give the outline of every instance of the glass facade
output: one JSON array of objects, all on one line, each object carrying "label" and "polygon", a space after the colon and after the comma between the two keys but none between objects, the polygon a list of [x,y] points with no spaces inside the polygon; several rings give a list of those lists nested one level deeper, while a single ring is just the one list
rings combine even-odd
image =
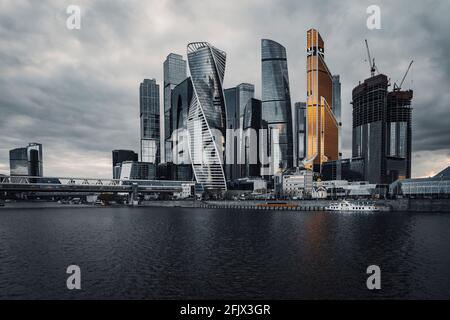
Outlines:
[{"label": "glass facade", "polygon": [[327,161],[337,160],[339,156],[338,147],[338,123],[335,116],[333,102],[333,78],[325,62],[324,46],[324,42],[319,32],[314,29],[307,30],[307,156],[304,162],[304,166],[317,172],[321,172],[322,164]]},{"label": "glass facade", "polygon": [[42,144],[36,143],[30,143],[27,148],[28,164],[28,175],[31,176],[42,177],[43,175],[43,161]]},{"label": "glass facade", "polygon": [[10,176],[26,176],[43,177],[43,159],[42,144],[36,143],[29,143],[28,147],[18,148],[9,151],[10,161]]},{"label": "glass facade", "polygon": [[159,147],[159,141],[155,139],[141,139],[141,159],[145,162],[157,164],[159,163],[158,159]]},{"label": "glass facade", "polygon": [[173,130],[171,134],[170,141],[171,146],[170,151],[166,153],[166,159],[171,161],[174,165],[171,171],[171,178],[175,180],[191,180],[193,175],[192,171],[192,167],[189,155],[187,123],[189,105],[193,96],[193,88],[191,78],[187,78],[173,89],[171,99],[172,104],[170,112],[171,126]]},{"label": "glass facade", "polygon": [[120,167],[122,162],[127,161],[138,161],[138,154],[131,150],[113,150],[112,153],[112,159],[113,175],[113,179],[119,179],[120,177]]},{"label": "glass facade", "polygon": [[180,54],[170,53],[164,62],[164,110],[160,113],[164,115],[164,120],[162,123],[162,130],[163,134],[162,139],[162,143],[164,143],[164,147],[161,151],[161,158],[162,162],[171,162],[171,140],[170,140],[172,132],[176,129],[173,125],[173,121],[171,119],[172,111],[171,113],[172,101],[172,90],[187,78],[187,63]]},{"label": "glass facade", "polygon": [[226,164],[225,168],[227,180],[232,180],[240,178],[242,175],[242,165],[244,162],[244,158],[243,148],[244,148],[242,132],[243,126],[243,119],[246,105],[254,96],[254,84],[242,83],[235,87],[224,89],[227,112],[227,130],[233,130],[228,132],[226,151]]},{"label": "glass facade", "polygon": [[261,44],[262,68],[262,114],[263,128],[268,129],[267,154],[271,159],[270,164],[264,166],[263,175],[270,176],[275,174],[279,174],[286,169],[293,167],[293,138],[291,104],[288,71],[286,51],[284,47],[278,43],[274,41],[266,39],[262,39]]},{"label": "glass facade", "polygon": [[321,179],[324,181],[336,180],[359,181],[364,181],[364,158],[354,158],[352,159],[342,159],[325,162],[322,167]]},{"label": "glass facade", "polygon": [[187,48],[188,56],[188,63],[194,90],[194,94],[189,108],[187,125],[189,134],[189,150],[194,174],[197,182],[207,189],[220,191],[221,190],[226,190],[226,182],[223,164],[225,144],[226,128],[226,110],[222,82],[224,78],[226,59],[226,53],[205,42],[198,42],[196,43],[190,43]]},{"label": "glass facade", "polygon": [[339,129],[338,138],[338,147],[339,157],[341,157],[341,149],[342,151],[341,140],[342,142],[341,135],[342,126],[341,117],[341,89],[340,76],[338,75],[333,75],[332,78],[332,83],[333,87],[332,94],[332,103],[333,113],[338,124],[338,131]]},{"label": "glass facade", "polygon": [[13,176],[27,176],[28,174],[28,163],[27,148],[15,148],[17,149],[10,150],[9,154],[10,162],[10,175]]},{"label": "glass facade", "polygon": [[156,169],[157,165],[153,163],[140,162],[134,161],[126,161],[122,163],[120,179],[123,180],[152,180],[156,179]]},{"label": "glass facade", "polygon": [[397,196],[419,198],[450,198],[450,167],[448,167],[434,176],[429,178],[403,179],[398,180],[390,184],[389,190],[390,196]]},{"label": "glass facade", "polygon": [[365,80],[364,82],[353,89],[353,134],[352,151],[353,157],[362,157],[365,163],[364,179],[372,183],[378,183],[387,184],[399,179],[409,178],[411,173],[411,109],[412,91],[398,91],[388,92],[388,80],[386,75],[380,74]]},{"label": "glass facade", "polygon": [[155,79],[145,79],[140,85],[140,114],[141,136],[141,161],[154,163],[156,164],[160,162],[160,100],[159,85],[157,84]]},{"label": "glass facade", "polygon": [[295,105],[295,110],[294,117],[295,115],[294,124],[294,141],[296,148],[294,148],[294,153],[296,156],[296,166],[302,166],[302,161],[306,156],[306,114],[307,110],[305,102],[296,102]]},{"label": "glass facade", "polygon": [[259,158],[260,152],[259,130],[261,129],[261,101],[256,99],[252,98],[247,103],[244,109],[242,125],[243,133],[243,150],[244,164],[242,168],[242,177],[257,177],[261,175],[261,162]]}]

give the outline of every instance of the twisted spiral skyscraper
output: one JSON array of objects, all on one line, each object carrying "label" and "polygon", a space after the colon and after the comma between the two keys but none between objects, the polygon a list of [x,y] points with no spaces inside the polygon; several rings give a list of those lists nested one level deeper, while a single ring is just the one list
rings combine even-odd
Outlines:
[{"label": "twisted spiral skyscraper", "polygon": [[194,90],[193,97],[189,107],[187,124],[189,135],[188,140],[190,157],[197,182],[201,184],[205,189],[214,190],[226,190],[226,181],[223,164],[226,132],[226,112],[224,94],[222,84],[224,77],[226,58],[226,53],[216,48],[205,42],[188,43],[187,49],[188,63]]}]

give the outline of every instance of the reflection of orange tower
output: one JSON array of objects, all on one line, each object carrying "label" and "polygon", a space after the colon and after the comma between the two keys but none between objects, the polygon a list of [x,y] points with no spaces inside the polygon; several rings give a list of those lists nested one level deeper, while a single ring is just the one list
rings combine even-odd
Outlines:
[{"label": "reflection of orange tower", "polygon": [[304,162],[305,167],[320,173],[322,163],[324,162],[338,159],[338,124],[332,111],[332,76],[324,60],[324,43],[318,31],[314,29],[307,30],[307,156]]}]

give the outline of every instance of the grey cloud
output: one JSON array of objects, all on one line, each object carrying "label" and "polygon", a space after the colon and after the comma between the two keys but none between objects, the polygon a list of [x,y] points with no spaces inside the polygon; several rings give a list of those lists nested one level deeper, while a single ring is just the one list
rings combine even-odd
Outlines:
[{"label": "grey cloud", "polygon": [[[44,144],[46,156],[46,174],[65,174],[64,164],[77,162],[66,170],[68,175],[110,175],[110,151],[115,148],[130,148],[138,151],[139,132],[138,87],[143,78],[155,78],[162,84],[162,63],[169,52],[185,54],[187,42],[205,40],[228,52],[225,86],[232,86],[242,82],[250,82],[256,84],[256,95],[260,96],[260,39],[268,36],[287,47],[292,101],[303,101],[305,97],[305,53],[306,29],[317,27],[326,41],[326,60],[332,72],[341,75],[343,119],[343,154],[349,157],[351,148],[351,89],[369,75],[363,38],[368,38],[380,70],[396,81],[402,76],[410,59],[415,59],[413,70],[404,85],[414,88],[414,136],[413,147],[418,160],[431,161],[424,154],[432,150],[440,160],[448,158],[450,128],[447,124],[450,80],[450,39],[447,34],[450,24],[446,16],[450,6],[446,1],[416,2],[414,6],[408,1],[378,1],[382,15],[382,30],[369,31],[366,27],[366,9],[373,1],[321,1],[308,2],[291,0],[203,1],[198,0],[138,1],[85,0],[5,1],[0,4],[0,169],[8,168],[8,149],[36,140]],[[82,9],[82,30],[71,31],[65,28],[66,8],[70,4],[79,4]],[[426,165],[414,166],[418,176],[424,174]]]}]

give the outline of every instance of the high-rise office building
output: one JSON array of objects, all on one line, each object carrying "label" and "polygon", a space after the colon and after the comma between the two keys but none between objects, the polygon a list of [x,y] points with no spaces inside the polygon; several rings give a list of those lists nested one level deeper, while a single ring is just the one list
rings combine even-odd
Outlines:
[{"label": "high-rise office building", "polygon": [[10,176],[26,176],[43,177],[43,159],[42,144],[36,143],[30,143],[27,147],[12,149],[14,150],[10,150]]},{"label": "high-rise office building", "polygon": [[138,161],[138,154],[135,152],[131,150],[113,150],[112,153],[112,159],[113,175],[113,179],[119,179],[120,177],[121,164],[126,161]]},{"label": "high-rise office building", "polygon": [[341,114],[341,87],[340,76],[338,75],[333,75],[332,78],[332,84],[333,88],[332,93],[332,110],[336,120],[338,124],[338,153],[340,159],[342,155],[341,141],[342,143],[341,134],[342,129]]},{"label": "high-rise office building", "polygon": [[172,90],[179,84],[187,78],[187,65],[181,54],[170,53],[167,57],[163,64],[164,74],[164,110],[161,111],[161,115],[163,115],[164,119],[161,123],[161,127],[162,137],[161,141],[162,145],[161,150],[161,162],[172,162],[171,155],[171,151],[172,145],[170,139],[173,130],[171,118],[170,120],[172,103],[171,99],[172,95]]},{"label": "high-rise office building", "polygon": [[338,152],[338,123],[333,112],[333,81],[332,76],[324,60],[324,42],[318,31],[314,29],[307,30],[307,157],[303,162],[306,167],[320,173],[322,164],[327,161],[337,160],[339,156]]},{"label": "high-rise office building", "polygon": [[225,101],[222,84],[224,77],[226,61],[226,53],[216,48],[205,42],[197,42],[195,43],[190,43],[187,47],[188,64],[194,89],[193,97],[189,108],[187,124],[189,135],[189,150],[194,174],[197,182],[202,185],[205,190],[211,190],[222,191],[227,189],[223,163],[226,134],[226,112]]},{"label": "high-rise office building", "polygon": [[160,100],[159,85],[157,84],[155,79],[145,79],[140,85],[140,115],[141,137],[141,161],[151,163],[158,164],[160,161]]},{"label": "high-rise office building", "polygon": [[28,147],[27,148],[28,162],[29,174],[31,176],[42,177],[43,175],[43,161],[42,144],[38,143],[29,143]]},{"label": "high-rise office building", "polygon": [[191,161],[190,162],[188,139],[187,122],[189,105],[192,99],[193,93],[193,88],[191,78],[187,78],[173,89],[171,98],[172,104],[170,113],[172,133],[171,132],[170,141],[172,150],[170,155],[166,154],[174,164],[170,168],[170,176],[171,180],[186,181],[192,180],[193,175]]},{"label": "high-rise office building", "polygon": [[10,175],[13,176],[27,176],[28,174],[28,161],[27,148],[25,147],[23,148],[19,148],[13,149],[9,151],[10,169]]},{"label": "high-rise office building", "polygon": [[367,79],[354,88],[352,93],[353,117],[352,157],[364,159],[364,179],[372,183],[388,184],[398,179],[410,178],[411,172],[411,117],[412,113],[411,102],[413,95],[413,90],[402,91],[396,90],[388,92],[388,79],[386,75],[380,74]]},{"label": "high-rise office building", "polygon": [[302,166],[302,162],[306,155],[306,116],[307,110],[305,102],[295,102],[294,123],[294,145],[295,143],[294,153],[296,157],[295,166]]},{"label": "high-rise office building", "polygon": [[254,96],[254,91],[255,89],[253,84],[246,83],[242,83],[235,87],[224,90],[227,112],[227,131],[226,162],[225,169],[227,180],[233,180],[241,177],[242,164],[244,163],[243,156],[243,147],[242,126],[244,114],[244,110],[247,104]]},{"label": "high-rise office building", "polygon": [[244,159],[242,169],[242,177],[257,177],[261,175],[261,169],[259,131],[261,128],[262,121],[261,116],[261,101],[253,98],[251,98],[244,108],[242,125],[243,139],[242,137],[243,152],[242,152]]},{"label": "high-rise office building", "polygon": [[267,156],[270,157],[270,163],[262,166],[262,175],[267,176],[277,175],[281,174],[284,170],[293,166],[293,138],[291,104],[286,50],[282,45],[272,40],[262,39],[261,44],[262,72],[262,114],[263,128],[267,130]]}]

